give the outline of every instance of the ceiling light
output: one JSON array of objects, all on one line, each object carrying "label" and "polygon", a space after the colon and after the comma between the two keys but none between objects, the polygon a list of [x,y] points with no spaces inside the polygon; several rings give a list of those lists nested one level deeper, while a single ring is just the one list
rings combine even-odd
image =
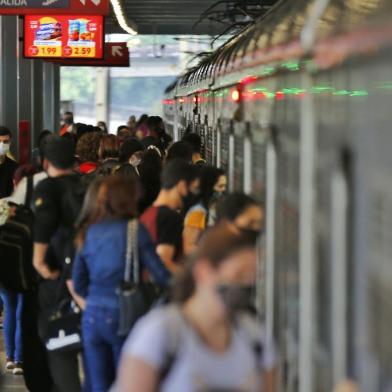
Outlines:
[{"label": "ceiling light", "polygon": [[125,18],[123,9],[121,5],[120,0],[110,0],[117,20],[119,25],[123,30],[132,35],[136,35],[138,34],[136,30],[135,24],[131,24],[134,26],[129,26],[129,22],[127,22],[126,18]]}]

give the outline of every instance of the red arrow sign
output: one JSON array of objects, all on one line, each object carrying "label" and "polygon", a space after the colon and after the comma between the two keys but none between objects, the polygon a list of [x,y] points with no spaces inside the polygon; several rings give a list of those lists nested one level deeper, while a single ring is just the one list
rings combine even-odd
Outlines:
[{"label": "red arrow sign", "polygon": [[56,14],[71,15],[75,14],[84,15],[109,15],[109,0],[22,0],[18,1],[4,0],[0,2],[0,14],[7,14],[24,15],[28,14],[35,15],[39,14],[52,15]]},{"label": "red arrow sign", "polygon": [[104,59],[100,60],[68,59],[54,60],[52,61],[58,63],[63,66],[85,66],[108,67],[130,67],[130,57],[129,50],[125,42],[115,43],[111,42],[109,43],[105,43],[104,53]]}]

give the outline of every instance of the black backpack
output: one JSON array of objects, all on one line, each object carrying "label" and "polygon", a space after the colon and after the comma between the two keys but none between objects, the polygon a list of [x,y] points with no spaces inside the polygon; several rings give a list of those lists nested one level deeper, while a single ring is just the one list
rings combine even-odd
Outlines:
[{"label": "black backpack", "polygon": [[33,189],[33,178],[28,176],[27,181],[26,197],[24,205],[14,205],[16,212],[13,217],[0,227],[0,283],[9,289],[17,291],[25,291],[33,288],[37,281],[37,275],[32,265],[33,245],[33,226],[34,218],[33,213],[29,206],[31,201]]},{"label": "black backpack", "polygon": [[68,189],[63,196],[62,201],[62,208],[64,212],[64,216],[66,219],[66,225],[68,228],[68,239],[65,245],[65,251],[64,258],[69,258],[72,262],[75,252],[74,240],[76,232],[76,224],[83,205],[85,195],[89,186],[96,178],[95,172],[90,174],[78,175],[78,180],[74,186]]}]

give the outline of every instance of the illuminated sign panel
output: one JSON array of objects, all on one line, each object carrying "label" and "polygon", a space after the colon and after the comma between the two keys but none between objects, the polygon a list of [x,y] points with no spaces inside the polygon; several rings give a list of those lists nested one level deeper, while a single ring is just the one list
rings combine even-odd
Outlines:
[{"label": "illuminated sign panel", "polygon": [[0,15],[3,14],[31,15],[36,14],[41,15],[43,14],[48,15],[67,14],[90,15],[109,15],[109,0],[0,0]]},{"label": "illuminated sign panel", "polygon": [[26,15],[24,29],[24,56],[30,58],[76,58],[99,59],[103,57],[103,16],[59,15],[48,16],[36,15]]}]

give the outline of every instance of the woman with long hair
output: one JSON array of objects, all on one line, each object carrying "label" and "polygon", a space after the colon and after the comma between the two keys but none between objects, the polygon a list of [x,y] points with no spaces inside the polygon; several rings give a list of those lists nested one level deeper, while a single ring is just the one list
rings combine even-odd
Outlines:
[{"label": "woman with long hair", "polygon": [[251,316],[249,310],[254,302],[253,291],[256,273],[256,258],[254,237],[235,234],[224,225],[209,229],[200,241],[196,254],[191,257],[177,280],[175,287],[175,303],[152,312],[139,321],[125,344],[119,370],[116,391],[122,392],[183,391],[273,391],[273,371],[275,360],[272,346],[263,337],[262,329]]},{"label": "woman with long hair", "polygon": [[[78,251],[73,265],[73,284],[75,292],[85,300],[85,307],[82,320],[82,329],[86,367],[92,391],[107,391],[114,379],[121,349],[125,338],[118,335],[119,321],[119,303],[117,290],[124,278],[127,243],[127,229],[129,220],[135,219],[137,215],[138,185],[136,177],[116,175],[104,178],[96,191],[96,207],[85,216],[77,236]],[[170,276],[160,259],[155,252],[155,248],[147,231],[142,224],[138,222],[137,239],[141,276],[149,276],[155,283],[163,285],[167,283]]]},{"label": "woman with long hair", "polygon": [[211,213],[221,193],[225,191],[227,182],[225,174],[223,170],[212,166],[204,166],[200,168],[200,192],[193,202],[191,206],[187,206],[189,209],[185,217],[183,236],[183,249],[185,254],[188,254],[195,250],[198,240],[203,232],[209,224]]}]

